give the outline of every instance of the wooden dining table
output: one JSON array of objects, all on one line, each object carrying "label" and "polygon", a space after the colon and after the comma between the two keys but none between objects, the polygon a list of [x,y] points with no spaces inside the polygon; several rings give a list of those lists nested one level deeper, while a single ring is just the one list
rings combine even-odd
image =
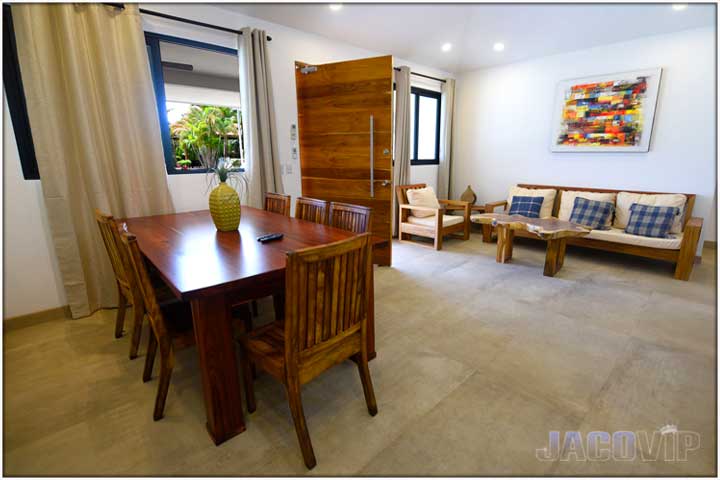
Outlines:
[{"label": "wooden dining table", "polygon": [[[215,444],[220,444],[245,430],[241,399],[241,391],[231,319],[231,307],[239,303],[280,293],[274,298],[283,298],[286,261],[286,254],[290,251],[326,244],[355,236],[351,232],[250,207],[243,206],[239,231],[217,232],[208,210],[124,219],[128,231],[136,236],[140,249],[178,299],[189,302],[191,307],[203,387],[208,432]],[[368,351],[371,357],[375,357],[374,324],[374,300],[372,290],[368,296]],[[283,239],[266,243],[257,242],[257,237],[269,233],[283,233]],[[276,313],[283,308],[282,302],[276,302]]]}]

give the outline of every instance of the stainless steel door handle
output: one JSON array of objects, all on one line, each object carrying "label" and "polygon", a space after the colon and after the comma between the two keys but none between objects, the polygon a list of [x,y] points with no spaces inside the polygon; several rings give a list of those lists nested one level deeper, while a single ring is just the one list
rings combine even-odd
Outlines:
[{"label": "stainless steel door handle", "polygon": [[372,114],[370,117],[370,198],[374,197],[374,117]]}]

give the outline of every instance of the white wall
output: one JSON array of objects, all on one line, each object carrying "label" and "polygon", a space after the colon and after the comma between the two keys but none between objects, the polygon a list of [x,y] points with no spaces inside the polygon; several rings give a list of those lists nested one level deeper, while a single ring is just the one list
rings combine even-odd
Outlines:
[{"label": "white wall", "polygon": [[[4,105],[4,134],[3,155],[5,167],[5,254],[4,319],[60,306],[66,303],[48,230],[39,181],[27,181],[22,178],[16,145],[6,105]],[[384,52],[374,52],[272,23],[234,13],[207,5],[191,5],[151,4],[148,9],[233,28],[252,27],[266,29],[273,39],[270,45],[270,55],[278,132],[279,153],[283,163],[288,164],[291,172],[283,176],[285,191],[295,197],[301,193],[299,159],[291,160],[290,125],[297,122],[297,113],[294,78],[294,60],[312,63],[325,63],[384,55]],[[205,175],[172,175],[167,178],[177,212],[207,209],[207,189]],[[233,35],[153,17],[144,17],[144,30],[236,48],[237,44]],[[446,72],[395,59],[396,65],[407,65],[416,71],[443,78],[452,76]],[[411,167],[411,178],[415,178],[415,169],[419,169],[418,181],[434,181],[433,172],[425,167]]]},{"label": "white wall", "polygon": [[[694,193],[698,195],[693,215],[704,217],[703,240],[715,240],[716,123],[715,28],[704,28],[651,37],[462,74],[457,80],[452,181],[455,192],[462,192],[470,183],[481,201],[504,200],[510,185],[528,183]],[[556,85],[562,80],[601,74],[643,69],[662,66],[663,70],[650,152],[630,154],[612,153],[550,153],[550,143]]]},{"label": "white wall", "polygon": [[4,147],[3,151],[4,201],[4,274],[3,291],[4,301],[3,318],[7,318],[66,305],[65,295],[60,282],[59,271],[55,254],[49,239],[49,228],[44,210],[41,186],[38,180],[24,181],[17,147],[5,96],[3,96],[3,129]]}]

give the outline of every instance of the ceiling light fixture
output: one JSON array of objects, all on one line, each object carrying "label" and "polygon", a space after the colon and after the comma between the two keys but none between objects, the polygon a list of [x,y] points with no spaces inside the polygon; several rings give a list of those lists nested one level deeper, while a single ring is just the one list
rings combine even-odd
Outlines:
[{"label": "ceiling light fixture", "polygon": [[687,9],[688,5],[686,4],[673,4],[672,7],[673,10],[677,11],[681,11]]},{"label": "ceiling light fixture", "polygon": [[342,4],[330,4],[329,7],[331,11],[338,11],[342,9]]},{"label": "ceiling light fixture", "polygon": [[452,48],[452,44],[448,42],[449,43],[445,43],[441,46],[441,50],[444,52],[449,52]]},{"label": "ceiling light fixture", "polygon": [[493,49],[494,51],[499,52],[503,51],[505,49],[505,45],[504,44],[500,42],[496,42],[495,44],[494,42]]}]

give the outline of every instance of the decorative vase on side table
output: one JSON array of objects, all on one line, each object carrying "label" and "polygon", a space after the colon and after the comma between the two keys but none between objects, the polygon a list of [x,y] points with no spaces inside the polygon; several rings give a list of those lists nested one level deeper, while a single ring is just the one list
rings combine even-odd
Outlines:
[{"label": "decorative vase on side table", "polygon": [[477,201],[477,197],[474,191],[472,190],[470,185],[469,184],[467,188],[460,196],[460,200],[463,201],[469,202],[471,205],[475,205],[476,201]]}]

